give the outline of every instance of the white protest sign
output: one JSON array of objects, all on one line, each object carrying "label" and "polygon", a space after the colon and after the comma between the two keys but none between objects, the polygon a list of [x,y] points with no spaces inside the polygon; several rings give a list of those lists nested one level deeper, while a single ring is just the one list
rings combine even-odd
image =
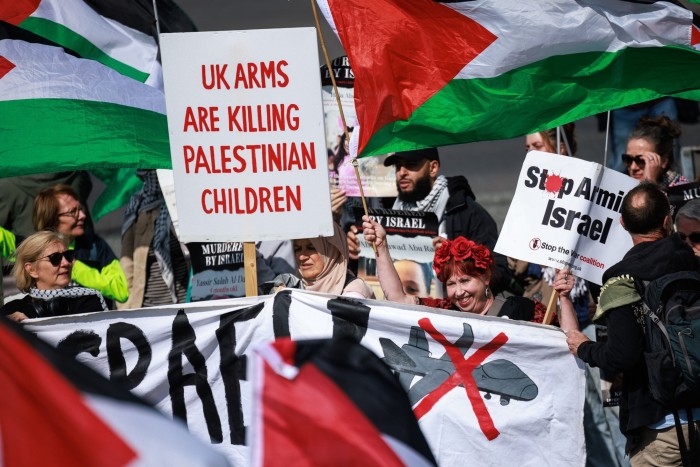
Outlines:
[{"label": "white protest sign", "polygon": [[333,235],[320,79],[315,29],[311,28],[163,34],[161,40],[167,113],[181,241],[244,241],[273,240]]},{"label": "white protest sign", "polygon": [[504,255],[538,264],[559,268],[569,267],[575,275],[601,285],[603,272],[622,258],[632,245],[630,236],[619,224],[621,201],[629,190],[638,184],[636,180],[597,164],[570,157],[564,157],[538,151],[532,151],[527,154],[522,167],[515,193],[494,251]]},{"label": "white protest sign", "polygon": [[[234,465],[250,465],[245,433],[254,436],[258,427],[252,411],[252,386],[256,384],[245,362],[256,346],[284,336],[296,340],[349,336],[380,356],[399,376],[424,434],[440,466],[464,466],[465,459],[488,460],[487,465],[512,465],[515,458],[520,466],[583,466],[585,462],[583,426],[584,373],[579,361],[569,353],[564,333],[553,327],[512,320],[382,301],[359,300],[290,289],[275,295],[114,312],[95,313],[26,321],[24,327],[107,377],[127,385],[134,392],[156,405],[164,413],[184,420],[191,432],[225,453]],[[351,463],[353,459],[339,459],[339,463]]]}]

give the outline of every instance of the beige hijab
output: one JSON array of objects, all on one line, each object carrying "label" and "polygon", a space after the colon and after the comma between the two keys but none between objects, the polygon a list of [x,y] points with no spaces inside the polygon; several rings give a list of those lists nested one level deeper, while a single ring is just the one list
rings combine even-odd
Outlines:
[{"label": "beige hijab", "polygon": [[348,264],[348,253],[346,237],[340,228],[338,224],[334,223],[334,235],[331,237],[317,237],[309,239],[321,257],[324,263],[321,273],[312,281],[302,280],[305,289],[308,290],[339,295],[342,294],[346,277]]}]

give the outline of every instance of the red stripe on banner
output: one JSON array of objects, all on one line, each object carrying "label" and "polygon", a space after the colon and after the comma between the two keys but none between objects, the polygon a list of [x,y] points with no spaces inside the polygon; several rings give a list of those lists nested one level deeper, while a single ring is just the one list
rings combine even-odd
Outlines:
[{"label": "red stripe on banner", "polygon": [[262,452],[261,465],[287,467],[291,465],[335,465],[342,460],[360,462],[365,465],[402,466],[401,460],[382,439],[378,430],[346,395],[340,388],[312,364],[303,364],[297,377],[291,380],[281,377],[265,361],[264,368],[264,386],[262,390]]},{"label": "red stripe on banner", "polygon": [[455,77],[459,71],[498,38],[475,21],[448,7],[432,0],[328,0],[338,33],[348,55],[355,78],[355,104],[361,129],[359,153],[377,130],[394,121],[407,119],[413,112]]},{"label": "red stripe on banner", "polygon": [[488,440],[493,440],[500,434],[495,426],[481,395],[472,374],[475,368],[480,365],[492,354],[508,341],[508,337],[501,332],[488,343],[478,349],[468,358],[464,359],[459,349],[445,338],[434,326],[428,318],[422,318],[418,323],[431,337],[442,345],[455,367],[456,371],[436,389],[421,400],[414,410],[415,415],[419,420],[432,409],[437,402],[454,387],[463,384],[481,430]]},{"label": "red stripe on banner", "polygon": [[78,391],[25,341],[0,323],[0,386],[2,393],[0,400],[0,465],[11,467],[54,465],[66,465],[122,466],[136,459],[137,454],[88,407]]},{"label": "red stripe on banner", "polygon": [[0,3],[0,20],[17,26],[34,12],[38,7],[42,0],[2,0]]},{"label": "red stripe on banner", "polygon": [[16,65],[4,57],[0,55],[0,79],[1,79],[8,73],[13,69],[14,69]]}]

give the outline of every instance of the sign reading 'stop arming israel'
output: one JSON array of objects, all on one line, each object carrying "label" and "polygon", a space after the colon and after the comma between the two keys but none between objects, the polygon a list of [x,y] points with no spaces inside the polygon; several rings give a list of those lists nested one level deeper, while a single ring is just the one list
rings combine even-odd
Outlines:
[{"label": "sign reading 'stop arming israel'", "polygon": [[602,275],[605,270],[620,260],[632,245],[630,236],[620,225],[620,207],[625,194],[639,182],[634,179],[597,164],[570,157],[565,157],[538,151],[532,151],[527,154],[520,173],[516,190],[494,251],[504,255],[538,264],[559,268],[568,267],[577,276],[598,284],[602,284]]},{"label": "sign reading 'stop arming israel'", "polygon": [[165,414],[185,420],[191,431],[224,452],[235,465],[249,465],[246,435],[257,432],[251,410],[253,377],[245,364],[254,347],[283,336],[298,340],[348,336],[379,355],[395,373],[408,395],[421,428],[440,466],[461,466],[470,458],[481,465],[510,466],[516,458],[520,466],[584,465],[583,406],[584,374],[579,362],[569,353],[564,333],[553,327],[458,312],[440,311],[426,307],[367,300],[357,301],[335,296],[288,289],[273,296],[234,299],[150,309],[90,314],[26,321],[25,328],[154,403]]}]

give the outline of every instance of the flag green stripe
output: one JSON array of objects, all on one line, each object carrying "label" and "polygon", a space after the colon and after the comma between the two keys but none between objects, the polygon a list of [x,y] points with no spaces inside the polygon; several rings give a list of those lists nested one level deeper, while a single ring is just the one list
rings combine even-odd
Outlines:
[{"label": "flag green stripe", "polygon": [[0,115],[10,116],[0,120],[0,133],[3,137],[3,143],[0,147],[0,172],[3,177],[81,169],[138,167],[151,169],[162,168],[171,168],[171,163],[166,116],[159,113],[110,103],[64,99],[7,100],[0,102]]},{"label": "flag green stripe", "polygon": [[[453,80],[414,112],[409,119],[391,123],[380,129],[371,139],[362,153],[362,157],[425,147],[426,142],[434,146],[441,146],[476,141],[507,139],[550,128],[603,112],[667,95],[700,100],[700,92],[697,74],[690,70],[700,70],[700,53],[678,47],[657,48],[628,48],[612,53],[593,52],[551,57],[493,78],[462,80]],[[462,109],[454,106],[459,102],[467,103]]]},{"label": "flag green stripe", "polygon": [[131,168],[127,169],[94,169],[90,171],[106,185],[106,189],[102,192],[91,208],[91,215],[95,222],[107,214],[118,209],[126,204],[134,193],[141,189],[143,182],[136,174],[136,169]]},{"label": "flag green stripe", "polygon": [[131,78],[140,82],[145,82],[149,77],[148,73],[143,72],[131,66],[111,57],[85,38],[66,27],[62,25],[46,19],[30,17],[21,22],[19,26],[24,29],[50,40],[77,53],[80,57],[97,61],[108,67],[113,69],[123,75]]}]

